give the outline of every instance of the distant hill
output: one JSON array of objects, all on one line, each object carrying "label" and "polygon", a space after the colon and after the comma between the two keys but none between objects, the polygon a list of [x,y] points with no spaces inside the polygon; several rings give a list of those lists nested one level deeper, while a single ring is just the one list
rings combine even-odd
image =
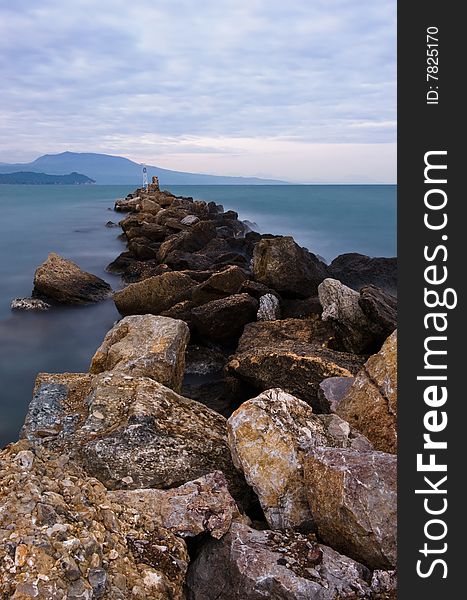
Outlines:
[{"label": "distant hill", "polygon": [[[12,164],[0,163],[0,173],[9,173],[15,171],[22,171],[46,173],[61,175],[67,174],[73,171],[85,173],[99,184],[123,184],[140,185],[142,180],[141,165],[123,157],[92,153],[83,153],[63,152],[65,153],[44,155],[30,163],[20,164]],[[147,165],[149,180],[153,175],[158,176],[161,186],[172,185],[247,185],[284,184],[287,183],[283,181],[246,177],[215,176],[206,174],[196,174],[169,170]]]},{"label": "distant hill", "polygon": [[17,172],[0,174],[0,184],[21,184],[56,185],[60,184],[73,185],[92,184],[96,182],[92,179],[79,173],[74,172],[64,175],[52,175],[40,172],[22,171]]}]

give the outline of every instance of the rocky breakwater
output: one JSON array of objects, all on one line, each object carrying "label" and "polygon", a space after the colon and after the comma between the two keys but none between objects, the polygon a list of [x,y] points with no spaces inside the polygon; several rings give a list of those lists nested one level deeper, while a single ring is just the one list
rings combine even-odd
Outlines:
[{"label": "rocky breakwater", "polygon": [[[122,599],[256,600],[273,597],[288,600],[395,599],[395,459],[390,445],[382,447],[381,440],[392,440],[394,422],[389,421],[384,402],[390,392],[385,373],[392,373],[394,297],[376,287],[367,260],[364,284],[340,310],[344,294],[327,266],[288,237],[262,236],[249,230],[234,213],[216,205],[161,192],[156,182],[116,203],[116,211],[129,213],[121,223],[129,247],[108,269],[119,272],[128,285],[113,296],[123,318],[109,332],[91,360],[88,373],[39,374],[19,442],[6,448],[0,456],[0,597],[18,599]],[[363,416],[372,407],[373,429]],[[362,314],[372,325],[366,337]],[[377,437],[378,426],[388,434]]]}]

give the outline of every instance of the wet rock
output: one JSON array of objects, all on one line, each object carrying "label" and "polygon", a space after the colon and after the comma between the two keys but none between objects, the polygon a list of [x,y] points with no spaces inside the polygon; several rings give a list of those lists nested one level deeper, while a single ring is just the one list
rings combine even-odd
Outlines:
[{"label": "wet rock", "polygon": [[359,306],[370,321],[377,327],[381,340],[385,340],[397,327],[397,298],[372,285],[362,287],[360,291]]},{"label": "wet rock", "polygon": [[315,256],[296,244],[292,237],[277,237],[270,239],[263,239],[255,246],[252,265],[254,277],[257,281],[271,287],[282,294],[300,298],[305,298],[317,292],[317,287],[327,276],[326,265]]},{"label": "wet rock", "polygon": [[324,380],[319,384],[318,393],[318,400],[320,404],[321,411],[324,413],[335,413],[340,403],[347,393],[354,382],[355,378],[351,377],[331,377]]},{"label": "wet rock", "polygon": [[303,531],[314,530],[313,518],[308,505],[303,477],[303,463],[306,453],[315,446],[353,447],[371,449],[369,441],[352,431],[347,423],[335,415],[314,415],[310,406],[297,398],[278,389],[272,389],[242,404],[227,421],[228,439],[235,466],[244,473],[246,480],[253,488],[257,495],[269,526],[273,529],[297,528]]},{"label": "wet rock", "polygon": [[397,259],[384,257],[372,258],[368,256],[356,253],[348,253],[339,256],[333,260],[329,267],[329,277],[337,279],[347,286],[358,291],[364,286],[371,284],[380,288],[393,296],[397,296]]},{"label": "wet rock", "polygon": [[[110,598],[114,600],[158,598],[180,600],[184,597],[183,586],[189,560],[185,542],[165,528],[155,523],[147,530],[111,499],[104,486],[71,462],[64,463],[63,459],[38,446],[33,447],[24,440],[6,448],[0,455],[0,598],[49,600]],[[32,469],[25,471],[21,469],[16,458],[21,451],[35,454]],[[53,521],[47,522],[42,518],[45,506],[53,516]]]},{"label": "wet rock", "polygon": [[222,472],[216,471],[200,478],[173,489],[167,490],[148,489],[142,490],[119,490],[108,493],[111,500],[125,508],[134,519],[148,531],[155,525],[160,526],[183,538],[196,536],[203,533],[209,533],[212,537],[219,539],[227,532],[234,518],[240,518],[240,514],[234,500],[228,491],[227,482]]},{"label": "wet rock", "polygon": [[187,582],[189,600],[259,600],[268,598],[286,600],[339,600],[348,599],[395,600],[395,594],[391,596],[372,588],[371,573],[365,566],[321,544],[317,544],[314,537],[288,532],[257,531],[243,524],[233,523],[229,532],[220,540],[210,540],[202,547],[198,556],[190,565]]},{"label": "wet rock", "polygon": [[33,296],[51,299],[56,302],[67,304],[84,304],[101,301],[108,297],[112,291],[110,285],[98,277],[84,271],[73,262],[65,259],[55,253],[50,253],[46,261],[39,266],[35,272]]},{"label": "wet rock", "polygon": [[108,228],[118,228],[119,226],[118,224],[110,220],[106,222],[105,226]]},{"label": "wet rock", "polygon": [[230,296],[224,299],[214,300],[192,310],[193,322],[198,332],[204,337],[213,340],[225,340],[240,335],[245,324],[255,319],[258,306],[258,301],[247,294],[243,293]]},{"label": "wet rock", "polygon": [[140,282],[129,285],[122,290],[114,293],[114,300],[117,308],[122,315],[139,314],[143,314],[147,313],[158,314],[169,309],[176,304],[180,302],[191,298],[191,293],[196,284],[190,277],[181,273],[173,272],[168,272],[155,277],[151,277]]},{"label": "wet rock", "polygon": [[243,271],[237,266],[231,266],[217,273],[215,273],[193,291],[192,299],[196,304],[201,304],[220,299],[238,293],[241,289],[246,277]]},{"label": "wet rock", "polygon": [[374,445],[377,450],[392,453],[397,453],[397,330],[387,340],[378,354],[371,356],[357,375],[348,392],[337,406],[336,412],[364,434]]},{"label": "wet rock", "polygon": [[106,371],[120,372],[135,376],[149,377],[174,390],[179,392],[184,374],[185,352],[189,337],[189,331],[187,325],[182,321],[160,316],[146,315],[136,315],[126,317],[116,324],[106,335],[104,341],[93,356],[90,368],[90,373],[100,373]]},{"label": "wet rock", "polygon": [[239,352],[233,356],[227,365],[227,372],[239,378],[260,391],[278,387],[310,404],[317,411],[321,410],[318,398],[318,387],[321,382],[328,377],[337,376],[349,377],[355,375],[361,367],[364,359],[352,354],[341,352],[336,352],[328,348],[292,341],[285,341],[281,343],[268,346],[253,347],[249,350]]},{"label": "wet rock", "polygon": [[28,311],[30,310],[45,311],[51,309],[51,304],[37,298],[16,298],[11,301],[10,308],[13,310],[24,310]]},{"label": "wet rock", "polygon": [[393,568],[396,562],[397,493],[396,456],[380,452],[364,452],[351,449],[314,448],[305,459],[304,468],[305,480],[309,504],[318,529],[319,536],[325,543],[374,569],[384,569]]},{"label": "wet rock", "polygon": [[379,327],[369,320],[359,305],[360,294],[344,285],[340,281],[328,278],[320,284],[318,290],[319,298],[323,308],[322,320],[331,322],[338,334],[339,341],[347,351],[359,354],[369,353],[379,350],[383,341],[381,337]]},{"label": "wet rock", "polygon": [[281,313],[280,302],[277,297],[271,294],[266,294],[261,296],[259,300],[259,307],[258,311],[257,316],[258,321],[272,321],[280,319]]}]

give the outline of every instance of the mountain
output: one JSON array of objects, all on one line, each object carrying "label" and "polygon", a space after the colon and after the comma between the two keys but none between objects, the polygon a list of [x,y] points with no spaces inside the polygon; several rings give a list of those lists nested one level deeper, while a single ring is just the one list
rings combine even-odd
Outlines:
[{"label": "mountain", "polygon": [[47,184],[51,185],[64,184],[68,185],[89,184],[95,183],[95,181],[86,176],[76,172],[64,175],[52,175],[40,172],[22,171],[4,174],[0,174],[0,184],[35,184],[42,185]]},{"label": "mountain", "polygon": [[[85,174],[99,184],[124,184],[139,185],[142,181],[142,170],[141,165],[123,157],[93,153],[82,153],[65,152],[58,154],[46,154],[29,163],[23,164],[10,164],[0,163],[0,173],[6,173],[16,171],[23,171],[48,173],[63,175],[74,171]],[[153,175],[158,176],[161,185],[234,185],[247,185],[284,184],[287,182],[259,178],[219,176],[189,173],[169,170],[147,165],[149,181]]]}]

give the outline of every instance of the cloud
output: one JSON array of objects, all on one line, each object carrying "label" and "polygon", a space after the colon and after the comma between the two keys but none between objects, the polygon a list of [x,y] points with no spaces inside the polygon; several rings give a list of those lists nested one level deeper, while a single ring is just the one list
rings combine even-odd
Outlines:
[{"label": "cloud", "polygon": [[[0,8],[0,74],[3,83],[0,104],[0,160],[26,160],[40,153],[69,149],[79,151],[94,150],[141,157],[150,146],[153,158],[179,169],[176,157],[182,153],[200,158],[199,146],[215,147],[205,140],[217,140],[222,148],[236,147],[241,154],[248,151],[234,140],[251,139],[265,146],[272,141],[293,141],[297,144],[395,144],[396,87],[396,4],[395,0],[243,0],[159,0],[155,3],[147,0],[77,0],[72,3],[54,0],[18,0]],[[290,162],[285,154],[281,176],[287,178]]]}]

